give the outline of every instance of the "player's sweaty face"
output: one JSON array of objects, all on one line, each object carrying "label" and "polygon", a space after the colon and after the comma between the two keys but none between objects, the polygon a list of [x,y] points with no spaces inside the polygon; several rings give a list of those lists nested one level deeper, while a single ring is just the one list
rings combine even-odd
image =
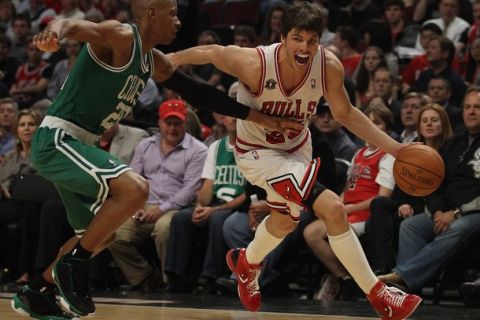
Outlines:
[{"label": "player's sweaty face", "polygon": [[317,33],[312,31],[309,31],[293,29],[287,35],[285,42],[286,47],[288,52],[292,57],[296,65],[302,66],[307,65],[317,52],[319,43],[319,37]]}]

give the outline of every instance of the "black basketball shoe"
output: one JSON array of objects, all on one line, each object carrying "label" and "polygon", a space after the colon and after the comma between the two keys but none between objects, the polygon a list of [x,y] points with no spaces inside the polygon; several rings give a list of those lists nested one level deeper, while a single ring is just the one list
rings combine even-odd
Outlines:
[{"label": "black basketball shoe", "polygon": [[52,271],[53,278],[60,291],[60,302],[64,310],[67,310],[79,316],[93,316],[95,312],[95,306],[90,294],[89,279],[89,260],[80,259],[73,257],[71,253],[64,254],[55,265]]},{"label": "black basketball shoe", "polygon": [[56,301],[54,290],[48,289],[41,292],[32,290],[25,284],[18,293],[14,295],[11,301],[11,306],[13,310],[22,315],[36,319],[45,320],[67,320],[80,319],[63,311]]}]

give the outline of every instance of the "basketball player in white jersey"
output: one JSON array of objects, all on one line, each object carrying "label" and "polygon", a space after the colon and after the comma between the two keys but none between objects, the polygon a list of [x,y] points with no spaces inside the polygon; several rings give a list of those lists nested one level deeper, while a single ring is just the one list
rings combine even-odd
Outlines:
[{"label": "basketball player in white jersey", "polygon": [[324,96],[329,105],[335,119],[363,139],[393,155],[397,154],[403,146],[381,131],[350,103],[343,85],[344,77],[343,67],[338,59],[318,44],[324,27],[324,22],[318,7],[307,2],[301,2],[290,5],[285,14],[282,29],[282,42],[267,47],[247,48],[214,45],[195,47],[170,55],[170,59],[175,65],[213,63],[217,68],[238,78],[242,85],[239,87],[237,99],[241,102],[265,113],[295,120],[304,124],[304,131],[290,135],[268,130],[254,123],[241,120],[237,121],[236,160],[243,174],[251,183],[263,187],[267,192],[267,202],[273,212],[258,226],[254,239],[246,249],[233,249],[227,255],[227,262],[231,270],[237,274],[239,296],[246,309],[256,311],[260,307],[261,297],[258,282],[262,259],[271,251],[296,227],[300,212],[303,208],[313,210],[317,216],[325,221],[331,246],[336,255],[362,289],[377,312],[385,319],[404,319],[414,311],[421,301],[419,296],[406,294],[395,288],[388,287],[377,279],[371,270],[358,240],[347,221],[343,203],[337,195],[315,181],[321,159],[311,160],[311,142],[307,124],[315,109],[320,97]]}]

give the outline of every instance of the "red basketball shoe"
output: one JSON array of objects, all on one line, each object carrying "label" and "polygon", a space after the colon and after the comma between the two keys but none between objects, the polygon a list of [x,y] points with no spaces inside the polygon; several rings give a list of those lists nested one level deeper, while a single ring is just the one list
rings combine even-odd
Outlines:
[{"label": "red basketball shoe", "polygon": [[260,308],[261,300],[261,295],[258,281],[261,265],[252,265],[247,262],[246,257],[246,249],[242,248],[243,249],[232,249],[228,252],[226,257],[227,263],[230,269],[237,276],[237,288],[240,299],[245,308],[250,311],[255,312]]},{"label": "red basketball shoe", "polygon": [[384,319],[400,320],[406,318],[414,312],[422,300],[419,296],[411,294],[407,294],[399,289],[386,286],[384,282],[379,281],[372,289],[370,293],[366,296],[378,314]]}]

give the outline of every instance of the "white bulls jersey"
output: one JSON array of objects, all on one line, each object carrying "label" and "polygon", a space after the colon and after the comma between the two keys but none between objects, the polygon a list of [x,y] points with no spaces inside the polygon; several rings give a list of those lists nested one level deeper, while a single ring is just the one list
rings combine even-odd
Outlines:
[{"label": "white bulls jersey", "polygon": [[279,52],[282,44],[274,44],[269,46],[257,48],[262,64],[261,86],[258,93],[253,93],[243,84],[238,87],[237,100],[242,103],[270,115],[291,119],[302,123],[306,126],[300,133],[294,136],[288,136],[276,131],[268,131],[254,122],[237,120],[237,138],[236,149],[240,154],[255,149],[272,149],[293,152],[309,141],[308,119],[316,113],[316,107],[325,90],[325,70],[326,66],[324,49],[320,46],[303,80],[292,90],[288,92],[282,86],[279,64]]},{"label": "white bulls jersey", "polygon": [[239,86],[237,97],[238,101],[267,114],[295,120],[304,123],[304,129],[298,134],[294,136],[287,136],[279,132],[269,131],[252,122],[237,120],[236,162],[245,178],[253,184],[261,187],[267,191],[267,204],[271,209],[285,214],[289,214],[292,220],[298,221],[300,212],[305,209],[304,203],[316,182],[316,178],[320,165],[320,159],[312,159],[312,148],[308,124],[308,120],[316,111],[317,103],[325,91],[325,71],[326,66],[324,49],[320,47],[309,67],[304,79],[291,92],[286,92],[282,85],[278,61],[281,44],[275,44],[267,47],[261,47],[257,49],[262,61],[262,72],[261,81],[262,85],[257,94],[250,92],[247,87],[243,85]]}]

